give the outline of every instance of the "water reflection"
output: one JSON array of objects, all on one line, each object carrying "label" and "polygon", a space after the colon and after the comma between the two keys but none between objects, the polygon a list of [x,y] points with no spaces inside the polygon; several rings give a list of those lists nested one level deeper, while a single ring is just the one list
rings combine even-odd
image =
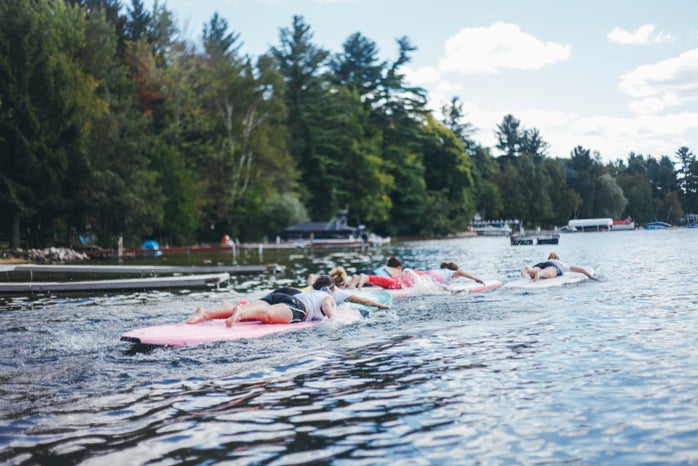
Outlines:
[{"label": "water reflection", "polygon": [[[342,265],[351,270],[398,255],[411,266],[424,268],[448,259],[481,276],[507,280],[517,278],[520,267],[538,260],[550,251],[539,247],[512,248],[504,237],[399,243],[377,250],[317,252],[306,256],[296,251],[263,251],[263,261],[286,264],[286,272],[275,276],[239,276],[226,289],[117,294],[55,295],[2,298],[0,373],[0,459],[9,464],[95,464],[200,463],[279,464],[318,463],[385,464],[682,463],[698,462],[695,445],[697,419],[698,359],[693,349],[698,283],[690,262],[681,259],[698,241],[691,231],[674,231],[659,237],[637,232],[564,236],[556,251],[567,261],[593,266],[602,280],[539,293],[504,288],[481,294],[417,296],[397,302],[391,310],[371,312],[363,321],[346,327],[326,326],[261,339],[139,352],[118,339],[121,333],[136,327],[181,321],[200,303],[214,305],[281,284],[302,284],[306,274]],[[257,261],[257,255],[240,252],[238,262]],[[657,274],[646,274],[646,264],[654,264]]]}]

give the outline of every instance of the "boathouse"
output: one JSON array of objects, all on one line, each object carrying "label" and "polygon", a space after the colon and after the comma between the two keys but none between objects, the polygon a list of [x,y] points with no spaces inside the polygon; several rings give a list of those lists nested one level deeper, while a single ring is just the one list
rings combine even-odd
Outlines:
[{"label": "boathouse", "polygon": [[575,219],[569,221],[568,226],[571,229],[579,231],[607,231],[611,229],[613,224],[613,218],[591,218],[589,219]]},{"label": "boathouse", "polygon": [[283,232],[284,239],[292,241],[296,240],[341,239],[360,239],[365,233],[364,227],[352,227],[347,224],[347,218],[348,212],[344,210],[327,222],[311,222],[293,225],[286,228]]}]

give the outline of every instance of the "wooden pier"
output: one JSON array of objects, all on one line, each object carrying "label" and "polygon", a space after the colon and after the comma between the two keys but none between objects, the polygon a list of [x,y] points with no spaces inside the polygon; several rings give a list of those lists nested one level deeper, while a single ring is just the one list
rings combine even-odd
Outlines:
[{"label": "wooden pier", "polygon": [[221,273],[225,272],[233,274],[248,273],[275,273],[283,271],[283,267],[275,264],[244,266],[149,266],[127,265],[48,265],[22,264],[20,265],[9,265],[3,270],[8,271],[38,273],[66,273],[119,274],[135,274],[148,275],[165,274],[188,273]]},{"label": "wooden pier", "polygon": [[220,273],[216,274],[205,274],[181,276],[157,277],[124,279],[79,281],[51,282],[0,282],[0,293],[26,293],[52,291],[93,291],[147,289],[178,288],[213,286],[218,286],[222,283],[227,282],[230,278],[229,273]]},{"label": "wooden pier", "polygon": [[[0,272],[29,272],[31,282],[0,282],[0,293],[27,293],[53,291],[84,291],[183,288],[213,286],[217,287],[230,279],[230,274],[278,273],[284,268],[276,264],[249,266],[147,266],[125,265],[65,265],[3,264]],[[36,273],[84,274],[108,274],[131,275],[138,274],[141,278],[129,278],[70,281],[33,281]],[[168,276],[157,276],[162,274],[168,274]]]}]

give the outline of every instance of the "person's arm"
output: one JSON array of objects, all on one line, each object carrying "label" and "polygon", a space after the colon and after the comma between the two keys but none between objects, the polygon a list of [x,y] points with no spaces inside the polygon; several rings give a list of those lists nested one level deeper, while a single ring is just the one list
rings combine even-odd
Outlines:
[{"label": "person's arm", "polygon": [[576,266],[573,265],[568,268],[572,272],[581,273],[585,275],[589,278],[593,279],[595,278],[593,272],[588,269],[584,267]]},{"label": "person's arm", "polygon": [[380,303],[372,299],[360,296],[355,295],[351,295],[345,299],[347,300],[356,303],[376,307],[382,309],[388,309],[389,306]]},{"label": "person's arm", "polygon": [[321,306],[322,311],[327,318],[333,318],[336,308],[336,304],[333,298],[328,296],[323,299]]},{"label": "person's arm", "polygon": [[464,271],[459,270],[454,273],[453,278],[464,277],[472,280],[478,283],[483,284],[484,284],[484,281]]}]

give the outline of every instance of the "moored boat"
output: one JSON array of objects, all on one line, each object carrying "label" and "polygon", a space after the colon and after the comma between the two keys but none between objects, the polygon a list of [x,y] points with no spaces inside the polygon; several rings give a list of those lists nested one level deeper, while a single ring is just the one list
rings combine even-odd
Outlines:
[{"label": "moored boat", "polygon": [[672,228],[672,225],[668,223],[659,221],[655,221],[657,222],[650,222],[645,225],[645,229],[648,230],[659,230],[663,229]]}]

